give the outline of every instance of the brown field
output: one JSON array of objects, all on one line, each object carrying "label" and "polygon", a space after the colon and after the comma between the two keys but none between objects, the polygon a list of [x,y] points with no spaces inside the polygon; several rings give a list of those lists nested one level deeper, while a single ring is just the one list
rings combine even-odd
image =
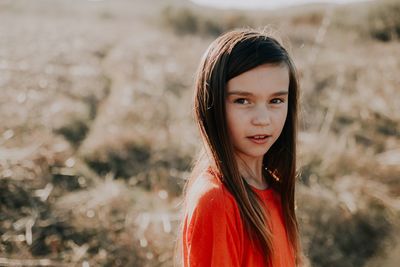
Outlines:
[{"label": "brown field", "polygon": [[192,119],[192,86],[197,65],[203,52],[217,34],[236,27],[272,27],[280,36],[293,55],[301,76],[301,115],[299,139],[299,178],[297,186],[297,207],[304,249],[311,266],[372,267],[395,267],[400,260],[400,5],[397,1],[381,1],[344,6],[312,5],[274,11],[253,11],[217,10],[195,6],[183,0],[122,0],[116,1],[52,0],[2,0],[0,7],[0,266],[172,266],[174,244],[180,216],[181,190],[201,142]]}]

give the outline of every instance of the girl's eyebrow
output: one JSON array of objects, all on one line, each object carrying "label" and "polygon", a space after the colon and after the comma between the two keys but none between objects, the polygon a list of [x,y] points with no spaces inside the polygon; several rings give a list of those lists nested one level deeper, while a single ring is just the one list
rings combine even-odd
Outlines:
[{"label": "girl's eyebrow", "polygon": [[[227,95],[235,95],[248,96],[252,96],[253,94],[249,92],[243,91],[232,91],[227,93],[229,94]],[[270,95],[273,96],[279,96],[288,95],[288,91],[280,91],[276,92]]]}]

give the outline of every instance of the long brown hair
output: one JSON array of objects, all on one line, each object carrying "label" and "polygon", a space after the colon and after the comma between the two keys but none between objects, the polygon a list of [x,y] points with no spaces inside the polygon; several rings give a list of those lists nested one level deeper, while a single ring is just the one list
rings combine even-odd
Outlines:
[{"label": "long brown hair", "polygon": [[300,257],[301,253],[298,226],[295,211],[296,150],[298,99],[298,80],[295,67],[286,49],[275,39],[265,31],[259,31],[251,29],[241,29],[228,32],[216,39],[209,47],[202,58],[197,74],[195,86],[194,103],[195,120],[199,128],[204,147],[203,151],[197,159],[191,175],[184,189],[184,200],[190,185],[199,173],[210,167],[217,173],[220,180],[234,197],[238,205],[247,232],[252,242],[258,242],[263,250],[266,263],[270,261],[273,251],[271,230],[268,225],[269,217],[262,205],[262,201],[241,176],[234,155],[234,149],[229,135],[225,113],[226,85],[229,80],[243,73],[263,64],[279,65],[286,65],[289,71],[289,86],[288,111],[285,123],[280,136],[263,157],[263,173],[267,180],[268,184],[280,194],[286,230],[295,255],[297,264],[301,263]]}]

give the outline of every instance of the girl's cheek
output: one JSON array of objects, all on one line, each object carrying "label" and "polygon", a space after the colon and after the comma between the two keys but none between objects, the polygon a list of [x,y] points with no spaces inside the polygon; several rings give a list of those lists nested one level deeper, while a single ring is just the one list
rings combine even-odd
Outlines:
[{"label": "girl's cheek", "polygon": [[283,111],[275,112],[273,115],[273,120],[275,125],[279,127],[279,125],[283,125],[286,119],[287,114],[286,112],[282,110]]}]

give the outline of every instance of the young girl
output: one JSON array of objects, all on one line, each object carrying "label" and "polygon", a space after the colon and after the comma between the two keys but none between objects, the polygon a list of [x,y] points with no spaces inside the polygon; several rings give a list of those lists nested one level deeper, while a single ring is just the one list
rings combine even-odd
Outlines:
[{"label": "young girl", "polygon": [[219,37],[210,45],[201,62],[197,76],[194,103],[195,117],[204,144],[204,148],[195,165],[184,190],[184,210],[178,247],[183,266],[211,266],[216,267],[235,266],[262,267],[260,266],[287,267],[300,266],[300,243],[294,203],[295,197],[296,144],[298,83],[295,67],[288,53],[281,44],[265,32],[247,29],[231,31]]}]

